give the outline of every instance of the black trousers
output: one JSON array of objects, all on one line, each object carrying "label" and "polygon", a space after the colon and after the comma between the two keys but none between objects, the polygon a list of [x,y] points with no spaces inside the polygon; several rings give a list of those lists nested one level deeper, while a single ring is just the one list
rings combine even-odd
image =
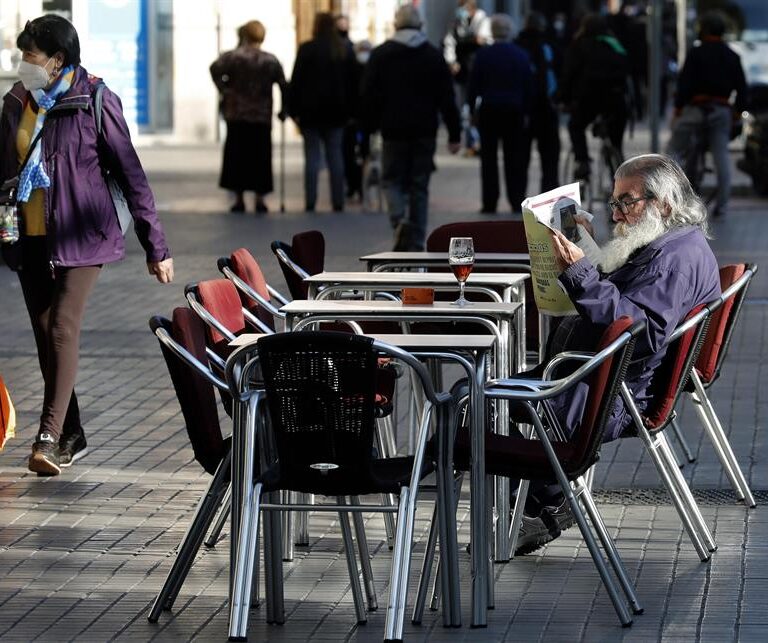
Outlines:
[{"label": "black trousers", "polygon": [[342,143],[342,149],[344,164],[344,171],[347,193],[350,196],[357,194],[362,196],[362,166],[358,161],[358,154],[357,149],[360,130],[356,124],[348,124],[344,127]]},{"label": "black trousers", "polygon": [[530,117],[527,132],[524,162],[526,177],[529,166],[532,146],[535,139],[541,163],[541,175],[540,192],[546,192],[559,186],[559,159],[560,155],[559,118],[558,112],[553,108],[546,106],[540,109],[535,109]]},{"label": "black trousers", "polygon": [[628,116],[628,110],[623,92],[617,91],[594,95],[580,101],[576,106],[572,107],[568,128],[574,155],[575,162],[585,163],[589,161],[589,157],[586,136],[586,129],[600,114],[605,119],[608,137],[615,148],[623,155],[622,144]]},{"label": "black trousers", "polygon": [[502,144],[506,189],[508,201],[513,212],[521,212],[521,202],[525,198],[526,176],[526,141],[523,115],[518,109],[492,106],[481,106],[479,113],[479,129],[481,140],[481,164],[482,208],[487,211],[495,211],[500,194],[498,160],[498,145]]},{"label": "black trousers", "polygon": [[253,191],[259,195],[265,195],[273,191],[271,125],[267,124],[238,121],[227,121],[227,134],[223,152],[222,168],[219,184],[221,188],[235,192]]}]

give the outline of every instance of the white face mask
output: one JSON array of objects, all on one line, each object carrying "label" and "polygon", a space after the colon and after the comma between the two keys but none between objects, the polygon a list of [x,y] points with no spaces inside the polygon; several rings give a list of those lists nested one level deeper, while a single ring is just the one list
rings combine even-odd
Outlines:
[{"label": "white face mask", "polygon": [[46,68],[52,58],[49,58],[45,65],[41,66],[22,60],[19,64],[17,73],[24,87],[27,91],[31,91],[45,88],[49,83],[50,79],[50,75]]}]

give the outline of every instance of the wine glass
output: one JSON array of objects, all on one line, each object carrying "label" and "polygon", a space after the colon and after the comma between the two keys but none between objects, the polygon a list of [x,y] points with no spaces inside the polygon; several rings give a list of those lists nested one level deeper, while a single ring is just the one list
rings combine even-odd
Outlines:
[{"label": "wine glass", "polygon": [[475,259],[473,240],[471,237],[453,237],[450,239],[449,252],[449,265],[459,283],[460,291],[459,299],[452,303],[454,305],[463,306],[472,303],[465,299],[464,294],[465,283],[467,279],[472,271]]}]

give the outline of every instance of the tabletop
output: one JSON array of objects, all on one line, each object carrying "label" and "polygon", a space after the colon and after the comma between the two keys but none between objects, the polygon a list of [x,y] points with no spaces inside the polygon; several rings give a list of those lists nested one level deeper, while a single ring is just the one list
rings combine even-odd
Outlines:
[{"label": "tabletop", "polygon": [[[369,336],[376,340],[408,350],[412,349],[427,350],[433,349],[438,350],[483,350],[490,349],[493,345],[496,338],[492,335],[469,335],[459,334],[455,335],[433,334],[370,334]],[[246,346],[256,342],[266,335],[255,333],[251,334],[247,333],[239,336],[230,342],[228,346],[237,347]]]},{"label": "tabletop", "polygon": [[463,306],[457,306],[450,302],[437,301],[431,304],[404,304],[400,301],[380,300],[294,300],[283,306],[280,310],[289,315],[298,315],[305,314],[318,315],[327,314],[352,315],[356,314],[389,316],[430,315],[483,316],[501,318],[512,318],[520,307],[521,303],[485,302],[472,302]]},{"label": "tabletop", "polygon": [[[414,285],[431,286],[440,286],[445,285],[458,287],[458,283],[454,275],[449,272],[374,272],[358,271],[332,272],[320,272],[303,279],[307,283],[317,283],[328,284],[337,282],[352,285],[359,285],[364,284],[406,286]],[[502,273],[472,273],[467,280],[466,285],[497,286],[515,285],[526,280],[530,277],[530,273],[510,272]]]},{"label": "tabletop", "polygon": [[[386,262],[413,262],[434,263],[444,263],[447,267],[448,261],[448,252],[409,252],[388,251],[359,256],[359,260],[371,263]],[[528,263],[530,259],[528,253],[489,253],[479,252],[475,254],[475,263],[509,263],[513,262]]]}]

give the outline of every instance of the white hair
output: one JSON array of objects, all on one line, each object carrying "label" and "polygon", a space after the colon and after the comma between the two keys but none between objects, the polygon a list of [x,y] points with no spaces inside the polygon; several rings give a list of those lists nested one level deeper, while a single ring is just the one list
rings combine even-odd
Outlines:
[{"label": "white hair", "polygon": [[515,26],[513,20],[507,14],[497,13],[490,18],[490,31],[495,42],[506,42],[512,39],[514,35]]},{"label": "white hair", "polygon": [[644,154],[627,160],[617,170],[614,178],[641,177],[645,191],[653,196],[661,213],[669,213],[661,218],[666,230],[688,226],[697,226],[709,238],[708,212],[705,205],[693,189],[690,182],[681,168],[671,157],[660,154]]}]

